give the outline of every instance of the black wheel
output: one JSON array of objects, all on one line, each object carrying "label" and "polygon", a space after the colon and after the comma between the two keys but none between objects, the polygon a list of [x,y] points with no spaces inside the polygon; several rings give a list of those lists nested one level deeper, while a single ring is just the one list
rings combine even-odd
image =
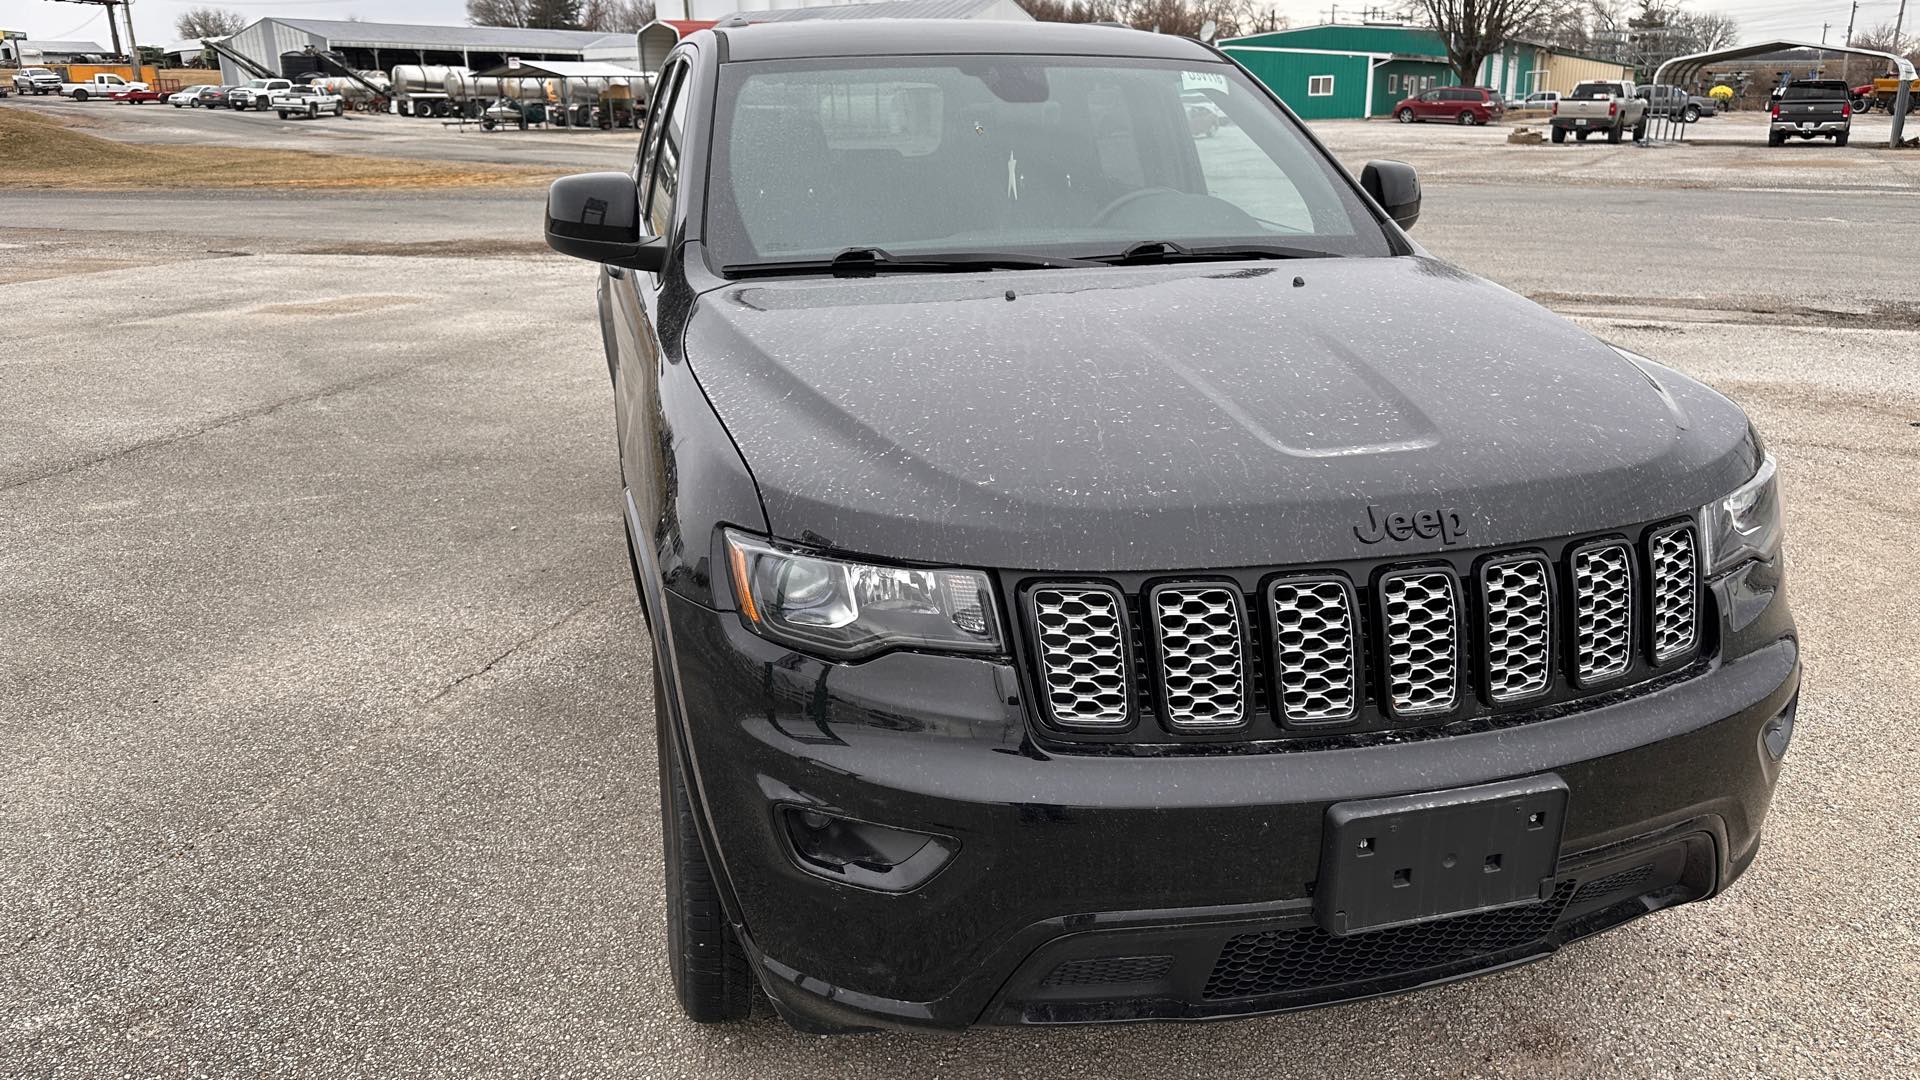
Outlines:
[{"label": "black wheel", "polygon": [[1698,107],[1693,105],[1689,105],[1683,110],[1682,119],[1684,123],[1691,124],[1697,122],[1700,118],[1701,113]]},{"label": "black wheel", "polygon": [[81,90],[76,90],[73,96],[75,101],[82,102],[86,101],[89,95],[87,91],[83,89]]},{"label": "black wheel", "polygon": [[1632,137],[1635,142],[1640,142],[1645,140],[1647,133],[1648,121],[1644,118],[1633,128]]},{"label": "black wheel", "polygon": [[1457,123],[1462,126],[1473,126],[1475,122],[1474,114],[1470,111],[1464,110],[1457,115]]},{"label": "black wheel", "polygon": [[676,996],[688,1017],[700,1023],[726,1023],[749,1018],[758,990],[744,949],[734,933],[720,900],[719,889],[703,853],[674,738],[656,651],[654,657],[654,698],[662,807],[662,823],[667,909],[667,955]]},{"label": "black wheel", "polygon": [[1576,141],[1583,142],[1587,141],[1591,133],[1589,130],[1578,130],[1576,133]]},{"label": "black wheel", "polygon": [[1865,114],[1870,111],[1873,99],[1865,97],[1855,97],[1850,100],[1851,109],[1857,114]]},{"label": "black wheel", "polygon": [[185,107],[179,103],[173,103],[173,107],[178,109]]},{"label": "black wheel", "polygon": [[1834,145],[1837,147],[1844,147],[1848,145],[1849,137],[1850,133],[1841,133],[1834,136]]},{"label": "black wheel", "polygon": [[1620,126],[1616,125],[1607,130],[1607,142],[1611,144],[1617,144],[1621,142],[1623,138],[1623,131]]},{"label": "black wheel", "polygon": [[278,118],[282,120],[285,120],[289,118],[289,113],[285,110],[276,110]]},{"label": "black wheel", "polygon": [[1403,108],[1397,112],[1396,117],[1400,123],[1409,124],[1413,122],[1415,118],[1414,112],[1409,108]]},{"label": "black wheel", "polygon": [[1770,132],[1768,138],[1768,145],[1771,147],[1778,147],[1784,144],[1784,135],[1777,132]]},{"label": "black wheel", "polygon": [[1568,130],[1559,127],[1555,127],[1551,129],[1551,141],[1556,144],[1564,144]]}]

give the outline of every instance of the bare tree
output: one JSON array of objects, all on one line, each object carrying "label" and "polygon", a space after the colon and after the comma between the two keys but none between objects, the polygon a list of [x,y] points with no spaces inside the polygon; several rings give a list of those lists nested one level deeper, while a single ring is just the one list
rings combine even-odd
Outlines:
[{"label": "bare tree", "polygon": [[[1916,64],[1920,64],[1920,43],[1911,34],[1896,34],[1894,24],[1883,22],[1868,30],[1857,32],[1851,43],[1856,47],[1906,56]],[[1903,41],[1906,47],[1902,48]]]},{"label": "bare tree", "polygon": [[1444,41],[1449,61],[1463,85],[1474,85],[1485,60],[1520,35],[1522,29],[1535,23],[1551,6],[1552,0],[1412,0],[1409,6],[1418,18],[1437,31]]},{"label": "bare tree", "polygon": [[474,25],[548,29],[581,29],[582,0],[467,0],[468,21]]},{"label": "bare tree", "polygon": [[635,33],[656,18],[653,0],[584,0],[580,13],[580,22],[583,29],[615,33]]},{"label": "bare tree", "polygon": [[249,19],[241,13],[225,9],[195,6],[186,10],[177,17],[175,24],[176,33],[183,39],[225,38],[248,26]]},{"label": "bare tree", "polygon": [[1070,22],[1120,22],[1135,28],[1197,38],[1209,21],[1215,24],[1215,38],[1226,38],[1283,29],[1288,21],[1262,0],[1018,0],[1022,8],[1039,21]]},{"label": "bare tree", "polygon": [[1741,35],[1738,21],[1732,16],[1709,12],[1681,12],[1674,20],[1686,52],[1704,52],[1726,48],[1735,44]]}]

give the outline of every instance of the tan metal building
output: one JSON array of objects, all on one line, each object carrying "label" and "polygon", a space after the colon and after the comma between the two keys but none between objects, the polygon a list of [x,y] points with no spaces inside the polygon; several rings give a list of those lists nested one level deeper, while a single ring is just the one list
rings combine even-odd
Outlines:
[{"label": "tan metal building", "polygon": [[1536,54],[1539,59],[1540,72],[1532,89],[1551,91],[1567,94],[1580,82],[1599,80],[1633,80],[1635,71],[1633,66],[1567,53],[1541,49]]}]

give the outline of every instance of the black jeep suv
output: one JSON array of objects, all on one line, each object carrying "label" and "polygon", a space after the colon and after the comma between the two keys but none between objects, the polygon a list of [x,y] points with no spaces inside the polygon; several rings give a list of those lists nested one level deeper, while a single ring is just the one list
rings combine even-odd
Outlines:
[{"label": "black jeep suv", "polygon": [[[563,178],[549,192],[548,242],[598,264],[601,323],[616,405],[625,523],[654,658],[672,978],[688,1014],[710,1022],[746,1016],[760,993],[806,1030],[1216,1017],[1278,1011],[1408,989],[1540,958],[1570,940],[1724,889],[1749,864],[1794,722],[1800,657],[1784,590],[1775,466],[1739,408],[1695,381],[1606,344],[1513,294],[1430,257],[1406,236],[1421,201],[1411,169],[1382,161],[1353,181],[1281,102],[1218,52],[1190,40],[1097,26],[842,21],[722,27],[689,36],[667,59],[634,171]],[[1199,93],[1231,121],[1197,139],[1186,108]]]}]

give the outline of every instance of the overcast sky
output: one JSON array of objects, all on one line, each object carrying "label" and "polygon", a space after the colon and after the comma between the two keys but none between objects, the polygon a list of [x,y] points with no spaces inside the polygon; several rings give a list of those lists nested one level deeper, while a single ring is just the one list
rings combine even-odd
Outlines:
[{"label": "overcast sky", "polygon": [[[176,40],[173,22],[179,13],[198,2],[239,11],[251,17],[278,16],[338,19],[353,14],[371,21],[453,24],[464,23],[464,0],[139,0],[133,6],[136,33],[142,43],[166,44]],[[1690,0],[1688,7],[1727,13],[1739,20],[1745,40],[1767,37],[1820,41],[1823,21],[1831,23],[1827,40],[1843,43],[1851,0]],[[106,47],[111,39],[103,9],[52,0],[6,0],[0,7],[0,29],[23,31],[36,38],[94,40]],[[1273,5],[1297,26],[1326,22],[1328,6],[1319,0],[1279,0]],[[1900,0],[1863,0],[1855,24],[1862,30],[1893,20]],[[1907,33],[1914,33],[1920,21],[1920,2],[1909,15]],[[1344,11],[1355,12],[1374,3],[1387,4],[1390,0],[1358,0]]]}]

